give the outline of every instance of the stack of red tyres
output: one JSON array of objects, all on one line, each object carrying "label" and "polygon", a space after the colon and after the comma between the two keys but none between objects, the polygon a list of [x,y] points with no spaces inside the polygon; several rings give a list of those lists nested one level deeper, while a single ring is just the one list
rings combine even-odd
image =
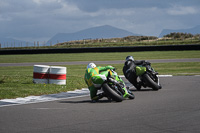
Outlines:
[{"label": "stack of red tyres", "polygon": [[66,85],[66,76],[67,68],[65,67],[55,66],[39,65],[34,65],[33,78],[33,82],[39,84],[49,84],[47,83],[51,84]]}]

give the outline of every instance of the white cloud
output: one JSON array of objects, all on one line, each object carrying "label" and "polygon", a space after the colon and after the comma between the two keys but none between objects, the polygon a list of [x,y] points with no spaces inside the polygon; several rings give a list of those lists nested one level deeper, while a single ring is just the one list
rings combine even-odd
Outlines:
[{"label": "white cloud", "polygon": [[185,0],[179,1],[169,0],[167,1],[153,0],[107,0],[42,0],[0,0],[0,37],[5,37],[7,36],[15,38],[22,39],[27,38],[27,40],[37,40],[40,38],[50,38],[58,33],[70,33],[96,26],[105,25],[110,25],[119,28],[127,30],[131,32],[146,35],[159,35],[162,29],[167,28],[186,28],[194,26],[200,24],[200,4],[199,0]]},{"label": "white cloud", "polygon": [[173,7],[168,9],[167,12],[168,14],[173,15],[183,15],[196,14],[198,12],[196,8],[195,7],[187,6],[178,6],[177,5],[173,6]]},{"label": "white cloud", "polygon": [[51,3],[59,3],[63,1],[59,0],[32,0],[33,2],[40,5],[40,4]]},{"label": "white cloud", "polygon": [[38,3],[36,4],[41,4],[41,0],[33,0],[33,2]]},{"label": "white cloud", "polygon": [[11,21],[12,20],[11,17],[0,15],[0,21],[5,21],[3,22],[7,21]]},{"label": "white cloud", "polygon": [[60,16],[63,16],[64,18],[69,17],[78,17],[82,15],[84,13],[75,5],[70,4],[66,2],[64,3],[62,3],[62,7],[54,11],[54,13]]},{"label": "white cloud", "polygon": [[136,13],[134,9],[133,8],[121,9],[115,9],[113,8],[109,9],[103,9],[99,10],[96,12],[87,13],[94,17],[99,16],[103,16],[101,15],[112,17],[113,16],[118,17],[116,16],[121,17],[119,16],[123,17],[130,16]]}]

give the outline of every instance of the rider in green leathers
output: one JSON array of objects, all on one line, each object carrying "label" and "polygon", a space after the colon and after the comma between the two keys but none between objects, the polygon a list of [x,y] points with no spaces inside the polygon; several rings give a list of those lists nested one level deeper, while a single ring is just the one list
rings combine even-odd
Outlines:
[{"label": "rider in green leathers", "polygon": [[[104,74],[100,74],[100,71],[105,71],[110,69],[114,69],[114,67],[110,66],[103,67],[97,66],[93,63],[89,63],[87,66],[87,67],[84,78],[85,81],[88,86],[89,92],[90,90],[90,95],[92,102],[95,102],[100,99],[104,97],[106,95],[103,93],[101,93],[97,95],[97,91],[102,88],[101,87],[102,83],[106,80],[106,76],[104,75],[105,73]],[[102,80],[97,80],[99,76],[100,76]]]}]

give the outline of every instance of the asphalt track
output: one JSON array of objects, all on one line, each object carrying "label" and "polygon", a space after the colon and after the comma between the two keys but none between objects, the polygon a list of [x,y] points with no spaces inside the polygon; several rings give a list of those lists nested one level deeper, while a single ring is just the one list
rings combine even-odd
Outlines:
[{"label": "asphalt track", "polygon": [[[147,88],[140,91],[132,90],[136,97],[134,100],[126,100],[120,103],[110,102],[105,98],[97,103],[91,103],[88,96],[81,97],[41,103],[28,104],[24,105],[6,106],[0,108],[0,133],[55,133],[59,132],[66,133],[101,133],[99,132],[111,133],[115,132],[120,133],[129,132],[142,133],[199,133],[200,131],[200,83],[200,76],[175,76],[171,77],[163,77],[159,79],[163,87],[160,91],[152,91],[151,89]],[[130,85],[127,80],[125,84]]]}]

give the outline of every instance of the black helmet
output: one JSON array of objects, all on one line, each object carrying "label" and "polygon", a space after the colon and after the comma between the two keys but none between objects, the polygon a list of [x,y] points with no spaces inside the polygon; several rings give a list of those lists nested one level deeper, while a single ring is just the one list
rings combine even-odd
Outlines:
[{"label": "black helmet", "polygon": [[127,56],[126,59],[126,61],[130,60],[133,61],[134,61],[134,60],[133,56]]}]

